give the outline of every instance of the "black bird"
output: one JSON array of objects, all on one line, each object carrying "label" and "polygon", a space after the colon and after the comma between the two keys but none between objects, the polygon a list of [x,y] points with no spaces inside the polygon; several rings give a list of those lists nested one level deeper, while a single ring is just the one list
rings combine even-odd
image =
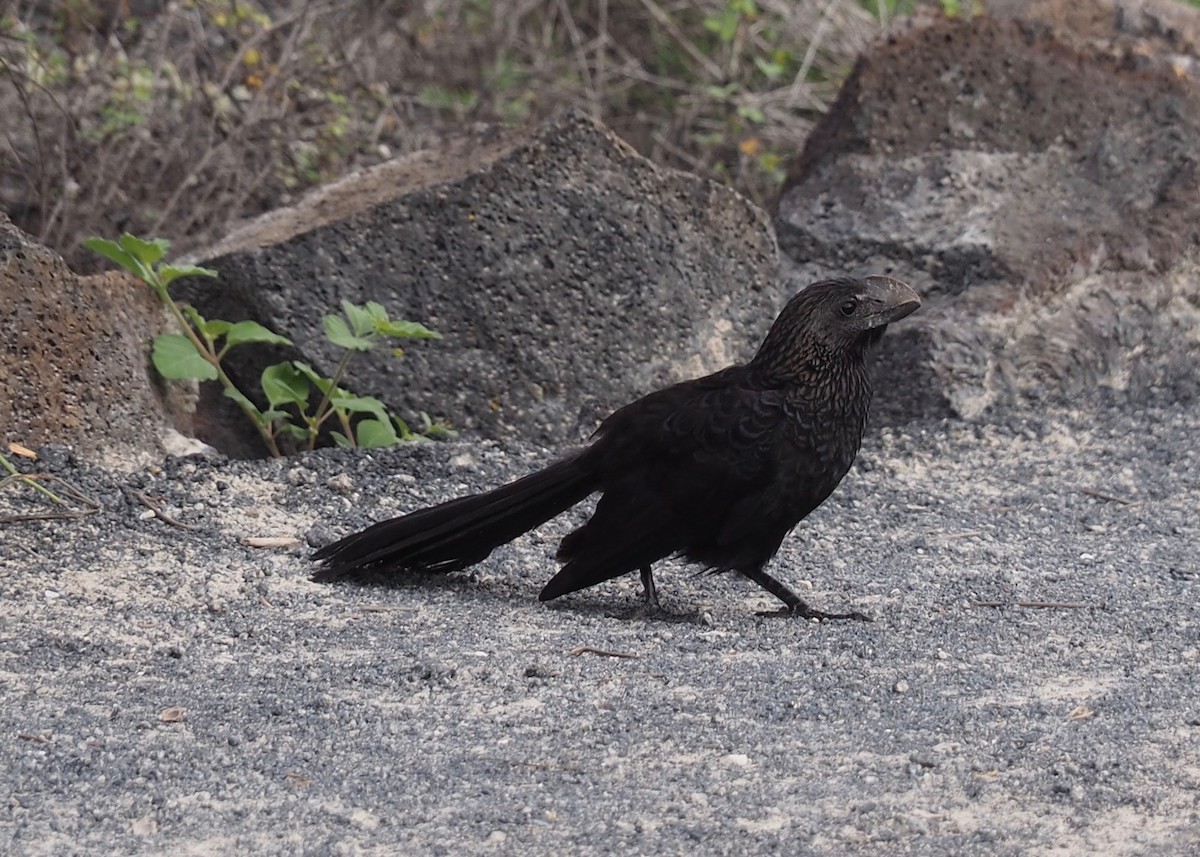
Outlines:
[{"label": "black bird", "polygon": [[881,338],[887,325],[912,313],[921,305],[917,292],[898,280],[874,276],[863,279],[842,278],[815,283],[789,300],[751,362],[654,392],[616,411],[601,424],[589,446],[537,472],[485,493],[463,497],[376,524],[317,551],[315,580],[331,580],[377,569],[458,571],[484,560],[492,551],[597,492],[603,492],[589,521],[563,538],[556,556],[565,564],[539,594],[542,602],[639,570],[648,606],[659,608],[650,564],[673,554],[716,571],[738,571],[784,602],[784,612],[809,618],[868,619],[860,613],[831,614],[812,609],[797,594],[763,570],[789,531],[827,498],[850,468],[860,444],[873,391],[866,364],[867,349]]}]

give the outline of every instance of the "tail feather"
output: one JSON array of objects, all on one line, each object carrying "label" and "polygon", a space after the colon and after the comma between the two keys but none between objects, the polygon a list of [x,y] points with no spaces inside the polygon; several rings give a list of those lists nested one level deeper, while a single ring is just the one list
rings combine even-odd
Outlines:
[{"label": "tail feather", "polygon": [[556,558],[567,561],[544,587],[538,597],[540,601],[547,601],[642,568],[672,553],[684,537],[676,521],[665,514],[661,517],[643,515],[631,520],[617,499],[622,494],[616,492],[603,495],[588,523],[566,536],[561,544]]},{"label": "tail feather", "polygon": [[312,579],[320,581],[340,578],[373,568],[423,569],[448,572],[465,568],[486,558],[495,549],[573,506],[599,487],[593,474],[572,457],[489,492],[467,496],[380,523],[318,550],[312,558],[324,566],[316,571]]},{"label": "tail feather", "polygon": [[570,559],[547,583],[538,596],[539,601],[548,601],[640,569],[670,554],[670,547],[660,544],[654,533],[632,533],[633,537],[627,541],[619,540],[610,542],[607,546]]}]

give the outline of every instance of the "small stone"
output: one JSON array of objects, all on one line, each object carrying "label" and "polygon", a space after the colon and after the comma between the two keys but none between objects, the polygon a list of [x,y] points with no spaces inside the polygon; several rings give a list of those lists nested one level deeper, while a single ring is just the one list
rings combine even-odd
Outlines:
[{"label": "small stone", "polygon": [[316,477],[312,472],[304,468],[298,467],[292,467],[287,473],[285,478],[288,484],[297,487],[314,483]]},{"label": "small stone", "polygon": [[909,689],[909,683],[905,680],[901,679],[894,684],[892,689],[894,693],[899,694],[907,693]]},{"label": "small stone", "polygon": [[909,761],[923,768],[932,768],[936,766],[936,761],[931,753],[924,751],[913,751],[909,756]]}]

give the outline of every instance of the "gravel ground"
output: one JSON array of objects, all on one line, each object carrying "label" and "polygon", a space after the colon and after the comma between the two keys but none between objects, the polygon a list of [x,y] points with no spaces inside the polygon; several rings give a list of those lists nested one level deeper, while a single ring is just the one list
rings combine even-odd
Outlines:
[{"label": "gravel ground", "polygon": [[[536,600],[569,515],[498,551],[472,574],[416,576],[391,587],[309,583],[308,550],[362,524],[524,473],[550,455],[522,445],[428,444],[368,455],[331,451],[280,463],[175,459],[134,474],[96,470],[51,447],[30,467],[65,477],[104,506],[89,518],[9,524],[0,529],[0,777],[7,795],[0,813],[0,850],[12,854],[354,853],[1124,855],[1195,853],[1200,843],[1200,696],[1196,689],[1200,571],[1200,405],[1041,413],[979,425],[950,422],[874,431],[844,486],[788,540],[772,568],[826,610],[862,609],[876,622],[818,624],[755,615],[773,600],[747,582],[668,566],[656,578],[676,621],[639,617],[636,575],[541,606]],[[29,491],[8,486],[0,495],[5,513],[45,509]],[[296,537],[294,547],[250,547],[247,538]],[[153,515],[140,495],[183,527]]]}]

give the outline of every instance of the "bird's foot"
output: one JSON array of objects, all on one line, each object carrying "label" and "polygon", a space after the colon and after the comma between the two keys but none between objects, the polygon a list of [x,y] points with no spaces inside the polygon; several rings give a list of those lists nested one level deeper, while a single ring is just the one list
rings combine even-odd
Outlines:
[{"label": "bird's foot", "polygon": [[757,566],[739,569],[744,574],[764,589],[784,602],[785,606],[782,610],[758,612],[759,616],[774,616],[799,617],[811,620],[852,620],[870,622],[871,618],[859,612],[837,613],[828,613],[812,608],[792,590]]},{"label": "bird's foot", "polygon": [[647,565],[640,568],[640,576],[643,587],[643,604],[629,615],[629,618],[653,619],[671,621],[683,621],[688,617],[670,612],[661,606],[652,572],[651,566]]},{"label": "bird's foot", "polygon": [[829,620],[851,620],[865,622],[873,622],[872,618],[860,612],[855,611],[844,613],[829,613],[812,608],[803,602],[799,602],[775,611],[758,611],[757,615],[767,617],[798,617],[810,620],[824,621]]}]

